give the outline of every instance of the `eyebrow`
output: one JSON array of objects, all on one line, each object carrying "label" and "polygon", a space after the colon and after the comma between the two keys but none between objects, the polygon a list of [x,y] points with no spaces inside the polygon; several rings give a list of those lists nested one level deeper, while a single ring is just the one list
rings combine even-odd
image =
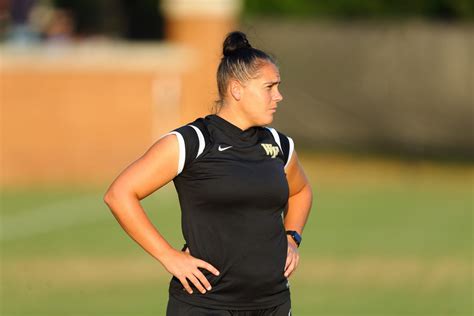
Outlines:
[{"label": "eyebrow", "polygon": [[265,82],[264,85],[272,84],[270,85],[280,84],[281,82],[281,80],[277,80],[279,81],[275,81]]}]

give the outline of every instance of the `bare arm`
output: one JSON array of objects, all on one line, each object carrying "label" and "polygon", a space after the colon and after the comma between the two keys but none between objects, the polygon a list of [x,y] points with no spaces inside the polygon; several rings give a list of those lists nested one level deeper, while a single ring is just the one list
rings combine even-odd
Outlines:
[{"label": "bare arm", "polygon": [[[295,151],[286,169],[288,184],[289,184],[290,196],[288,202],[288,208],[284,220],[285,229],[297,231],[301,236],[311,210],[312,200],[312,189],[302,167],[299,162],[299,161]],[[285,269],[285,276],[289,277],[296,268],[299,261],[299,256],[296,243],[289,235],[288,237],[288,254]]]},{"label": "bare arm", "polygon": [[219,274],[217,270],[208,263],[193,257],[189,254],[175,250],[161,235],[151,222],[140,204],[140,200],[146,197],[172,180],[176,175],[178,167],[179,150],[176,136],[168,135],[159,140],[141,157],[125,169],[113,182],[104,196],[104,200],[117,220],[130,237],[136,241],[147,252],[162,263],[165,268],[179,279],[188,292],[193,293],[187,281],[191,281],[201,292],[205,292],[203,286],[209,289],[210,285],[198,267],[204,268],[215,274]]},{"label": "bare arm", "polygon": [[141,157],[125,169],[115,180],[111,185],[105,195],[104,200],[124,230],[141,246],[154,257],[159,261],[166,251],[170,250],[171,246],[159,233],[150,221],[139,201],[166,184],[172,180],[176,174],[178,159],[178,145],[174,135],[170,135],[161,139],[157,142]]}]

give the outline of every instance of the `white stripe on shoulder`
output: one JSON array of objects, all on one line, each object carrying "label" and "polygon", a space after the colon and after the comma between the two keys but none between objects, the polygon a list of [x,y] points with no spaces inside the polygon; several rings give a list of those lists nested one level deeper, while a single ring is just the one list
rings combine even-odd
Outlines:
[{"label": "white stripe on shoulder", "polygon": [[294,149],[294,142],[292,138],[287,136],[289,143],[289,149],[288,158],[284,168],[286,168],[288,165],[292,157],[292,156]]},{"label": "white stripe on shoulder", "polygon": [[190,126],[194,129],[197,134],[199,142],[199,146],[198,151],[196,158],[197,158],[201,155],[204,150],[205,146],[205,140],[203,135],[200,129],[197,127],[193,125],[188,125]]},{"label": "white stripe on shoulder", "polygon": [[176,135],[178,141],[179,151],[178,167],[177,174],[178,175],[181,173],[184,167],[186,154],[185,143],[183,136],[178,132],[176,131],[172,131],[160,137],[160,139],[168,135],[172,135],[172,134]]},{"label": "white stripe on shoulder", "polygon": [[277,143],[279,147],[281,152],[283,153],[282,149],[279,135],[277,131],[273,128],[269,127],[264,127],[266,128],[271,132],[274,138],[276,143]]}]

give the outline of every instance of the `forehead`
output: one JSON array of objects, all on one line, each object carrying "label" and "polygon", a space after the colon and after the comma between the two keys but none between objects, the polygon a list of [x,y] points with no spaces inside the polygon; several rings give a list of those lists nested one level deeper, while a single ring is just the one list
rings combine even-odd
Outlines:
[{"label": "forehead", "polygon": [[278,81],[280,78],[279,70],[278,69],[274,64],[269,62],[265,62],[259,69],[258,74],[255,78],[255,80],[262,81]]}]

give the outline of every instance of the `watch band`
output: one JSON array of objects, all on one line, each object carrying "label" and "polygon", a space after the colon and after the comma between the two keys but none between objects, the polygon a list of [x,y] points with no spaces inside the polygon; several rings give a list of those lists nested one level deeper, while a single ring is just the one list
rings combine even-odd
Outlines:
[{"label": "watch band", "polygon": [[291,236],[296,243],[298,247],[300,246],[302,239],[301,235],[297,232],[292,230],[288,230],[287,232],[286,230],[286,234]]}]

